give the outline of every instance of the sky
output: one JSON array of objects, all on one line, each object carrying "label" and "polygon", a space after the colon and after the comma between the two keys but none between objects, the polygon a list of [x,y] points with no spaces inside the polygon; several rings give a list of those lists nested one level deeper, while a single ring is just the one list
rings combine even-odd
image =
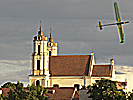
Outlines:
[{"label": "sky", "polygon": [[31,56],[33,48],[32,47],[33,37],[37,35],[37,32],[40,26],[40,19],[41,21],[41,25],[45,36],[49,36],[49,31],[51,26],[54,41],[58,43],[59,50],[59,54],[89,54],[93,51],[95,55],[96,64],[103,63],[110,63],[110,59],[113,58],[115,62],[116,79],[128,80],[128,87],[130,90],[133,89],[132,81],[133,71],[133,46],[132,39],[133,35],[132,33],[133,11],[132,13],[133,6],[133,2],[130,0],[117,0],[120,9],[122,21],[129,21],[129,24],[123,25],[124,29],[125,37],[125,43],[121,44],[120,45],[116,26],[104,27],[102,31],[96,28],[96,26],[100,20],[104,24],[115,23],[115,17],[114,13],[113,0],[70,0],[38,0],[40,1],[34,0],[1,0],[0,3],[0,77],[0,84],[10,81],[14,82],[18,80],[28,85],[28,75],[30,74],[31,64]]}]

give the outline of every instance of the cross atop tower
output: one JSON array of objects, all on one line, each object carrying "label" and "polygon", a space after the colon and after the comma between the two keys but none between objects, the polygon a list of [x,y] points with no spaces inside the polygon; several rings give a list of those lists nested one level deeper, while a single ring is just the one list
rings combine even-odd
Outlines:
[{"label": "cross atop tower", "polygon": [[38,36],[42,36],[43,34],[43,32],[41,26],[41,20],[40,23],[40,28],[38,32]]},{"label": "cross atop tower", "polygon": [[51,32],[52,28],[50,26],[50,35],[49,42],[53,42],[52,33]]},{"label": "cross atop tower", "polygon": [[52,32],[51,34],[52,28],[50,26],[50,38],[52,38]]},{"label": "cross atop tower", "polygon": [[40,21],[40,27],[41,25],[41,19]]},{"label": "cross atop tower", "polygon": [[40,21],[40,33],[41,31],[41,19]]},{"label": "cross atop tower", "polygon": [[52,29],[50,26],[50,32],[51,34]]}]

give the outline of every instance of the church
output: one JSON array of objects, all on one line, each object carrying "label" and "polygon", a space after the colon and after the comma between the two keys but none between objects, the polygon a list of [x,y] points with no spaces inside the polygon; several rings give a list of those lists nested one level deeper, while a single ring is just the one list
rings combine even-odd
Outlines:
[{"label": "church", "polygon": [[96,64],[95,61],[94,53],[92,52],[91,51],[90,55],[58,55],[58,44],[53,41],[52,34],[50,30],[50,37],[49,39],[45,36],[44,35],[41,27],[41,25],[37,35],[33,39],[33,52],[31,56],[32,56],[32,65],[29,77],[29,85],[35,84],[36,85],[40,85],[44,87],[77,87],[77,89],[83,88],[81,87],[84,86],[92,85],[95,81],[100,79],[103,78],[114,80],[115,78],[114,64],[114,60],[112,59],[111,58],[109,64],[104,64],[106,65],[100,64]]}]

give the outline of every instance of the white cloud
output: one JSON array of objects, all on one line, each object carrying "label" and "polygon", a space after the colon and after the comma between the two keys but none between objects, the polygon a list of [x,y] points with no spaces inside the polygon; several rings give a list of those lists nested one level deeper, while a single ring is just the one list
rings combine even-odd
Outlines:
[{"label": "white cloud", "polygon": [[26,70],[12,71],[0,74],[1,77],[0,84],[2,84],[8,81],[11,82],[15,82],[19,81],[26,82],[27,84],[28,80],[28,75],[30,74],[30,70],[24,69]]},{"label": "white cloud", "polygon": [[28,80],[28,76],[30,73],[30,67],[31,69],[30,62],[31,64],[30,60],[0,60],[0,74],[1,78],[0,83],[1,84],[8,81],[13,81],[11,82],[16,81],[20,80],[19,81],[27,82]]},{"label": "white cloud", "polygon": [[0,68],[2,73],[4,70],[5,69],[9,70],[8,71],[12,70],[16,70],[27,69],[28,68],[29,70],[31,61],[29,60],[0,60]]},{"label": "white cloud", "polygon": [[126,81],[124,80],[127,79],[127,84],[129,92],[130,91],[132,91],[133,87],[133,83],[132,85],[133,81],[133,76],[132,78],[133,74],[133,67],[129,66],[115,66],[115,71],[117,71],[117,75],[116,73],[115,78],[118,80]]}]

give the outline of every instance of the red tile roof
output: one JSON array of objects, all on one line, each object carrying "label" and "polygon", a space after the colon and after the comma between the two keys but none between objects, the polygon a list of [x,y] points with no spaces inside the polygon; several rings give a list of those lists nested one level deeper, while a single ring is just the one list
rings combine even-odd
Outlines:
[{"label": "red tile roof", "polygon": [[111,74],[111,65],[93,65],[93,69],[92,74],[91,76],[96,77],[112,77],[110,76]]},{"label": "red tile roof", "polygon": [[[70,99],[75,100],[79,100],[79,96],[77,92],[75,91],[75,87],[59,87],[61,88],[55,87],[51,87],[53,88],[43,88],[48,90],[48,94],[47,92],[45,96],[46,96],[50,97],[47,99],[52,100],[54,99],[55,100],[72,100]],[[0,88],[1,91],[2,89],[2,93],[4,97],[8,95],[8,92],[10,92],[10,88]],[[24,88],[25,91],[28,91],[26,90],[28,89]],[[55,90],[54,94],[53,91],[53,90]]]},{"label": "red tile roof", "polygon": [[1,91],[2,89],[2,94],[4,97],[8,95],[8,92],[10,92],[10,88],[0,88]]},{"label": "red tile roof", "polygon": [[49,57],[49,68],[51,76],[88,76],[89,67],[90,61],[90,57],[92,56],[88,55],[66,55],[64,56],[53,56]]},{"label": "red tile roof", "polygon": [[[49,98],[48,98],[49,100],[53,100],[54,99],[54,100],[71,100],[72,99],[72,95],[74,100],[78,100],[79,99],[79,96],[76,93],[74,94],[75,88],[74,87],[60,87],[59,89],[58,87],[54,87],[54,88],[45,88],[45,89],[48,89],[48,93],[45,95],[48,96]],[[52,93],[53,90],[55,90],[55,93]],[[73,95],[74,94],[74,95]]]}]

